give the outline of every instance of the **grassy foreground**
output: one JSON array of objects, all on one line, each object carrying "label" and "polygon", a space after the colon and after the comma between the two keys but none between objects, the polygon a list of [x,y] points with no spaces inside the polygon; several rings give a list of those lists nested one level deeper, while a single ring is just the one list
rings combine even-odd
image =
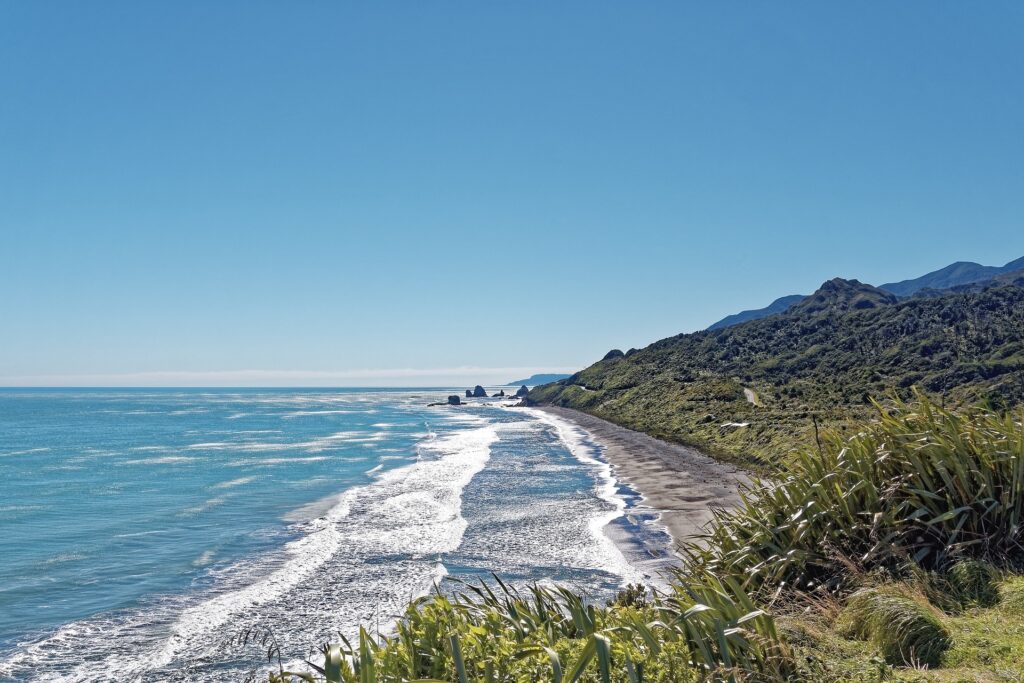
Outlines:
[{"label": "grassy foreground", "polygon": [[362,631],[357,642],[325,646],[311,673],[273,672],[270,681],[396,682],[417,680],[510,682],[773,681],[1024,681],[1024,553],[1021,528],[1024,512],[1024,410],[1002,415],[979,407],[953,414],[923,400],[880,411],[852,436],[827,435],[820,450],[803,451],[780,482],[754,482],[737,510],[717,514],[703,542],[685,547],[686,562],[667,594],[655,595],[634,586],[612,604],[599,607],[562,588],[535,587],[521,593],[498,582],[493,586],[464,586],[453,595],[433,595],[411,604],[393,635],[377,639]]}]

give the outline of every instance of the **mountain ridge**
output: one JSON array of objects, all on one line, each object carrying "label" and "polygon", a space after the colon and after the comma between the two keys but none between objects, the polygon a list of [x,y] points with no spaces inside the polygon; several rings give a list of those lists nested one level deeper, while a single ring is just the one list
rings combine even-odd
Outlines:
[{"label": "mountain ridge", "polygon": [[[531,389],[527,402],[571,407],[665,440],[686,444],[746,467],[769,469],[784,463],[792,450],[812,444],[819,429],[842,431],[875,414],[870,400],[895,393],[909,399],[915,386],[952,406],[983,400],[1006,406],[1024,403],[1024,286],[1011,282],[964,292],[947,291],[937,296],[900,299],[885,291],[853,281],[831,280],[809,297],[807,306],[727,328],[686,333],[660,340],[632,354],[601,360],[564,380]],[[858,306],[859,296],[867,296],[870,304]]]},{"label": "mountain ridge", "polygon": [[[881,285],[876,288],[887,291],[899,297],[906,297],[914,295],[923,290],[943,290],[961,286],[989,281],[1003,274],[1024,269],[1024,256],[1000,266],[987,266],[967,261],[959,261],[916,278]],[[727,316],[707,327],[706,330],[715,330],[782,313],[804,300],[806,295],[787,295],[777,299],[764,308],[746,310]]]}]

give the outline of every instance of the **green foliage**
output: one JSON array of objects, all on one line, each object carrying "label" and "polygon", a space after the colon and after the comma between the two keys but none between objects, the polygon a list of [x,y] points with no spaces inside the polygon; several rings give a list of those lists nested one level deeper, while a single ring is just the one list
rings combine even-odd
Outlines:
[{"label": "green foliage", "polygon": [[611,607],[616,605],[624,607],[633,607],[642,608],[647,606],[647,588],[641,584],[629,584],[622,590],[618,592],[615,599],[607,602],[607,606]]},{"label": "green foliage", "polygon": [[913,407],[901,403],[847,440],[835,435],[827,439],[821,452],[809,449],[800,452],[788,476],[775,485],[755,480],[737,509],[718,513],[709,528],[705,542],[689,546],[692,562],[718,575],[735,577],[751,590],[842,588],[855,574],[849,570],[896,569],[908,562],[926,568],[944,569],[958,559],[970,557],[999,562],[1020,551],[1024,508],[1024,411],[1002,415],[977,408],[955,413],[938,408],[923,398]]},{"label": "green foliage", "polygon": [[979,606],[988,607],[997,603],[999,599],[998,586],[999,574],[990,564],[973,559],[966,559],[953,564],[948,573],[948,582],[951,588],[950,594],[954,596],[961,607]]},{"label": "green foliage", "polygon": [[936,666],[951,642],[949,633],[942,623],[938,612],[925,600],[893,587],[863,589],[850,596],[843,614],[845,626],[852,635],[871,642],[881,653],[887,663],[897,665],[920,665]]},{"label": "green foliage", "polygon": [[999,596],[992,607],[976,607],[945,621],[953,637],[952,645],[942,658],[942,680],[953,681],[1024,681],[1024,581],[1024,576],[1011,576],[1000,581],[997,585]]},{"label": "green foliage", "polygon": [[312,664],[319,678],[311,674],[277,673],[270,676],[272,683],[303,680],[323,680],[341,683],[368,683],[429,680],[506,682],[531,681],[615,683],[764,680],[779,680],[797,671],[769,616],[754,606],[737,585],[706,577],[640,608],[629,606],[598,608],[567,589],[534,586],[522,594],[498,581],[496,586],[464,586],[465,590],[449,596],[437,594],[415,601],[398,623],[394,634],[375,639],[363,629],[357,642],[323,648],[328,666]]},{"label": "green foliage", "polygon": [[[899,391],[906,399],[915,385],[953,408],[985,400],[1004,410],[1024,401],[1024,287],[1010,285],[973,292],[907,300],[871,308],[840,311],[831,306],[787,313],[723,329],[681,335],[661,340],[627,357],[600,361],[570,378],[532,389],[528,400],[578,409],[657,437],[702,448],[712,454],[752,468],[772,471],[789,462],[793,451],[814,444],[814,419],[825,430],[850,431],[873,414],[866,397]],[[754,389],[763,405],[754,405],[745,398],[742,388]],[[722,429],[726,423],[750,423],[746,428]]]}]

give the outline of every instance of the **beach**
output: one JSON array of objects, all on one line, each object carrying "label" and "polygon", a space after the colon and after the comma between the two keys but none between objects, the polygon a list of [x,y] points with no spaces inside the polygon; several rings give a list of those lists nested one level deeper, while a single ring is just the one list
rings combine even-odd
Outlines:
[{"label": "beach", "polygon": [[661,513],[661,522],[673,537],[673,545],[694,537],[711,518],[713,508],[730,507],[739,503],[738,487],[749,481],[745,473],[734,466],[718,462],[690,447],[666,442],[576,410],[552,406],[536,406],[535,409],[568,421],[586,431],[601,448],[602,455],[612,467],[615,478],[640,494],[644,505]]},{"label": "beach", "polygon": [[602,603],[628,583],[654,584],[670,557],[670,539],[651,510],[633,506],[640,498],[616,480],[598,442],[573,422],[543,412],[503,409],[509,401],[488,398],[458,406],[434,406],[452,390],[179,390],[70,390],[0,391],[0,411],[9,426],[0,437],[0,501],[0,531],[8,541],[0,577],[9,609],[0,610],[0,681],[178,680],[184,667],[203,680],[241,680],[254,665],[262,665],[262,652],[221,647],[241,629],[271,623],[286,661],[300,662],[310,643],[324,642],[339,632],[355,638],[361,626],[386,629],[409,602],[448,577],[475,583],[497,574],[513,586],[550,582],[568,585]]}]

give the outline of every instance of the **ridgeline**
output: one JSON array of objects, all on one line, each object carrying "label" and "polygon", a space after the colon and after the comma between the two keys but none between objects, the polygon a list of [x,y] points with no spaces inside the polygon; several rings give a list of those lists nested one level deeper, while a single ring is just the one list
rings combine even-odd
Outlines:
[{"label": "ridgeline", "polygon": [[908,398],[915,386],[948,408],[982,401],[999,408],[1024,402],[1024,282],[1000,280],[964,291],[934,290],[909,299],[897,299],[892,293],[852,280],[836,279],[782,313],[725,328],[678,335],[624,355],[615,353],[567,379],[532,389],[529,402],[570,407],[663,439],[695,446],[719,457],[756,469],[771,469],[786,462],[794,449],[814,443],[819,434],[832,429],[842,433],[874,412],[868,398],[897,394]]}]

